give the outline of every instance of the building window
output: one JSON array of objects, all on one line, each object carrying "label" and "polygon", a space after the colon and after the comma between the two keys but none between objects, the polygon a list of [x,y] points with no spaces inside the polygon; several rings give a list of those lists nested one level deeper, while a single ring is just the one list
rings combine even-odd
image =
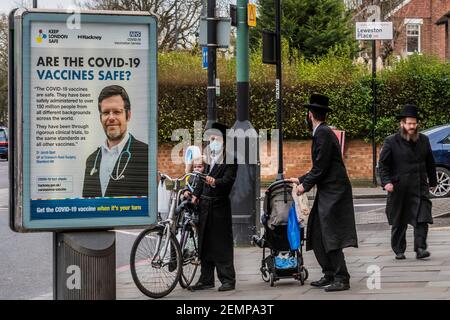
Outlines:
[{"label": "building window", "polygon": [[419,53],[421,52],[420,43],[420,24],[407,24],[406,27],[406,50],[408,54]]}]

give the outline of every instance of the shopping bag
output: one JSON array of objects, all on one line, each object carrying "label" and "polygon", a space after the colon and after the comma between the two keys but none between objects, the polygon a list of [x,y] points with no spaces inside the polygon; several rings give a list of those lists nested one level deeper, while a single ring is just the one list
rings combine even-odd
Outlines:
[{"label": "shopping bag", "polygon": [[300,232],[299,223],[297,219],[297,216],[295,208],[295,203],[293,202],[290,208],[288,218],[287,231],[287,235],[289,242],[291,250],[297,250],[300,246]]},{"label": "shopping bag", "polygon": [[161,180],[159,183],[158,188],[158,212],[160,213],[161,217],[164,217],[168,216],[169,211],[170,207],[170,190],[167,190],[165,180]]},{"label": "shopping bag", "polygon": [[293,185],[292,194],[295,204],[295,208],[297,215],[298,222],[299,222],[303,225],[307,225],[308,218],[310,213],[309,201],[307,196],[305,192],[304,194],[298,195],[298,185],[295,184]]}]

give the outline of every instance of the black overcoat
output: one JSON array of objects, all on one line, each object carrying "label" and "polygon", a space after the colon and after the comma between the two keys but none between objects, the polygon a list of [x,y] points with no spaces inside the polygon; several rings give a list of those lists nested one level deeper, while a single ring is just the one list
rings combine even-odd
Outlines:
[{"label": "black overcoat", "polygon": [[[351,186],[342,158],[340,145],[334,132],[326,125],[322,123],[317,128],[313,137],[312,148],[312,169],[305,175],[299,178],[306,192],[317,185],[317,192],[308,222],[307,231],[307,239],[306,250],[310,250],[314,247],[311,241],[313,232],[321,232],[324,247],[327,252],[348,247],[356,247],[358,246]],[[320,225],[320,230],[314,230],[314,219],[319,219]]]},{"label": "black overcoat", "polygon": [[390,225],[397,226],[410,224],[414,226],[419,222],[433,223],[431,212],[431,202],[429,198],[429,188],[437,185],[435,164],[429,140],[427,136],[420,134],[417,142],[409,142],[402,138],[399,132],[385,139],[380,155],[379,164],[379,169],[382,187],[389,183],[394,184],[394,191],[388,194],[386,209],[386,214]]},{"label": "black overcoat", "polygon": [[[132,196],[148,196],[148,145],[136,139],[130,133],[130,158],[123,173],[124,178],[120,180],[116,180],[110,179],[104,197]],[[100,178],[100,166],[102,155],[101,149],[97,148],[87,159],[86,164],[82,197],[102,197]],[[120,162],[119,175],[126,163],[128,158],[125,152],[127,144],[122,151],[122,158]],[[115,177],[117,173],[116,169],[120,159],[118,159],[113,170],[113,176]],[[97,163],[95,162],[98,153]],[[95,172],[91,171],[95,167]]]},{"label": "black overcoat", "polygon": [[220,164],[215,164],[210,173],[208,165],[205,169],[209,176],[215,178],[215,188],[205,183],[199,183],[196,187],[193,193],[200,200],[199,204],[200,208],[199,221],[199,250],[201,259],[209,261],[228,262],[233,260],[233,248],[234,244],[233,239],[231,206],[229,196],[237,174],[237,164],[229,164],[224,163]]}]

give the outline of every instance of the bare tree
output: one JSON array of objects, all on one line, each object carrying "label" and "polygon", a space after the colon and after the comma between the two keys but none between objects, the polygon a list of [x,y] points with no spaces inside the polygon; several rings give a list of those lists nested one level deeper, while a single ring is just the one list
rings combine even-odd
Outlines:
[{"label": "bare tree", "polygon": [[176,49],[179,45],[183,48],[190,48],[196,41],[195,33],[197,33],[203,0],[87,0],[81,6],[91,9],[110,10],[141,11],[147,11],[158,15],[158,36],[159,48],[165,50],[171,50]]}]

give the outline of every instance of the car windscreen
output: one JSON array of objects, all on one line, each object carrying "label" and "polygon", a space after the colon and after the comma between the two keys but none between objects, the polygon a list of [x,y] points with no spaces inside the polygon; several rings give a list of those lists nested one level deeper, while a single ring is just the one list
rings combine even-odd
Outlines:
[{"label": "car windscreen", "polygon": [[4,142],[7,141],[6,134],[7,133],[3,130],[0,130],[0,142]]}]

